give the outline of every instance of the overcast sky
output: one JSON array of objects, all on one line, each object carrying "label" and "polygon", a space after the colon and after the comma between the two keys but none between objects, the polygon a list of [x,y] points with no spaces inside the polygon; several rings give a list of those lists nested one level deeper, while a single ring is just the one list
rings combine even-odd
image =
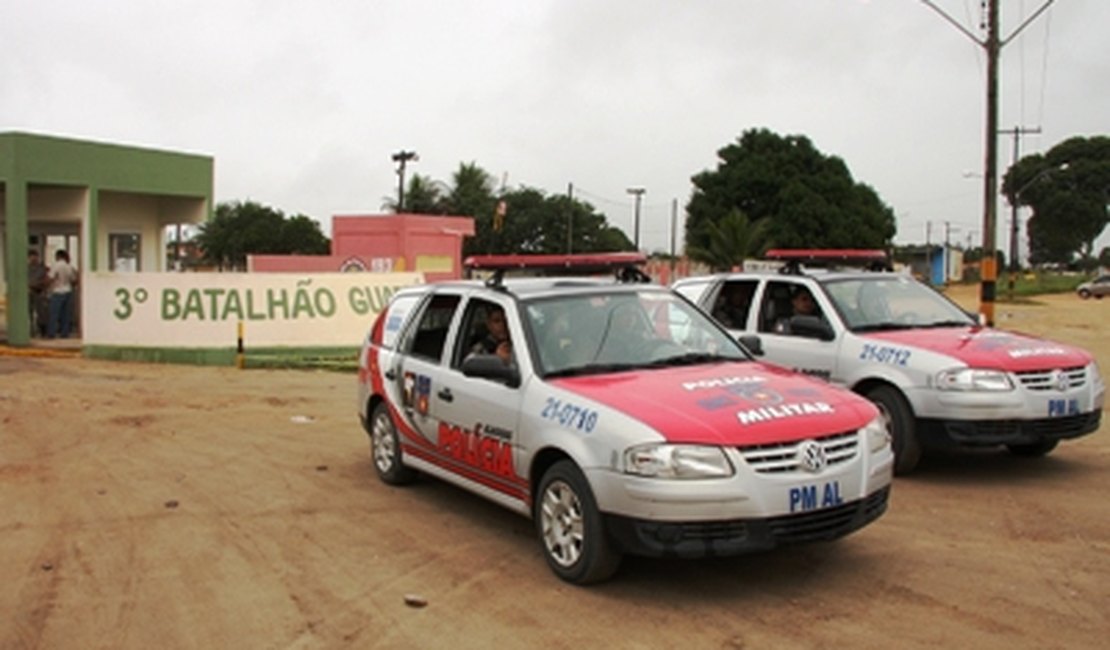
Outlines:
[{"label": "overcast sky", "polygon": [[[391,153],[404,149],[420,154],[408,170],[448,183],[461,162],[474,162],[511,187],[530,186],[551,194],[567,192],[567,185],[632,237],[633,203],[628,187],[644,186],[641,241],[647,250],[670,249],[671,203],[678,199],[680,221],[694,174],[717,166],[716,151],[752,127],[809,137],[822,153],[842,157],[856,180],[871,185],[898,216],[898,243],[924,243],[929,222],[932,242],[943,241],[946,221],[951,242],[981,241],[985,110],[985,57],[983,49],[919,0],[323,0],[313,3],[283,0],[0,0],[0,131],[22,131],[213,155],[217,201],[251,200],[318,219],[329,236],[332,215],[380,213],[384,199],[396,196],[397,178]],[[1110,1],[1058,0],[1002,51],[1000,128],[1041,128],[1021,140],[1022,153],[1043,152],[1070,136],[1110,134]],[[1002,36],[1008,36],[1046,0],[1002,0]],[[981,37],[979,0],[935,0],[956,20]],[[1013,139],[1003,135],[998,143],[1002,170],[1011,163]],[[1009,210],[1003,198],[999,208],[1000,242],[1008,241]]]}]

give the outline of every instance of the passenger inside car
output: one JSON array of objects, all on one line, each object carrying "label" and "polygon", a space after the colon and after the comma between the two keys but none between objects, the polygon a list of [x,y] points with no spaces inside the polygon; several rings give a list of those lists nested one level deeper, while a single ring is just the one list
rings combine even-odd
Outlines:
[{"label": "passenger inside car", "polygon": [[717,298],[713,313],[714,318],[728,329],[745,329],[751,300],[755,284],[750,282],[727,282],[722,288]]}]

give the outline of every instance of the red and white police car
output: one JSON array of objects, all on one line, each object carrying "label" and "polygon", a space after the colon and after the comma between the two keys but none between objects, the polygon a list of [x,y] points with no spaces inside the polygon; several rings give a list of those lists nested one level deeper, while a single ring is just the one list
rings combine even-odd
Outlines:
[{"label": "red and white police car", "polygon": [[881,410],[891,432],[896,458],[895,473],[907,473],[917,465],[924,449],[935,448],[1004,446],[1017,455],[1038,456],[1049,453],[1061,440],[1084,435],[1098,430],[1106,389],[1097,364],[1089,352],[1062,343],[985,327],[946,297],[908,275],[886,271],[803,269],[798,260],[858,266],[885,260],[883,251],[780,250],[772,257],[789,262],[782,270],[723,274],[679,280],[672,287],[698,304],[769,362],[820,377],[869,397]]},{"label": "red and white police car", "polygon": [[[403,484],[420,472],[455,484],[533,519],[545,558],[559,578],[582,585],[611,577],[624,553],[681,557],[718,556],[768,549],[785,544],[837,539],[875,520],[886,510],[894,453],[876,407],[851,391],[755,361],[719,325],[669,288],[623,278],[551,278],[505,279],[498,273],[486,281],[460,281],[405,288],[396,293],[372,326],[360,354],[358,407],[378,476],[388,484]],[[568,270],[573,256],[559,266]]]}]

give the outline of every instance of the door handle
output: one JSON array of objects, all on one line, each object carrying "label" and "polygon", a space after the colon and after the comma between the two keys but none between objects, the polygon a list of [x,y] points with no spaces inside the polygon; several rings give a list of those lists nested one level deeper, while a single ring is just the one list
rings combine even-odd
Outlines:
[{"label": "door handle", "polygon": [[449,402],[453,402],[453,395],[449,388],[443,388],[437,392],[437,396],[444,401]]}]

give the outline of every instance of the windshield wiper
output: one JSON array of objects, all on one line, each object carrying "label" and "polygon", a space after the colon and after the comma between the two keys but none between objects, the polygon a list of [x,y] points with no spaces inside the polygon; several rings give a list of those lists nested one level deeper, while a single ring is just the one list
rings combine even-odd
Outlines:
[{"label": "windshield wiper", "polygon": [[647,365],[651,367],[661,367],[691,365],[737,361],[747,361],[747,357],[728,357],[714,353],[693,352],[691,353],[668,357],[651,362]]},{"label": "windshield wiper", "polygon": [[852,331],[856,333],[878,331],[888,331],[913,329],[919,326],[904,323],[888,322],[882,322],[857,326],[852,328]]},{"label": "windshield wiper", "polygon": [[975,325],[971,322],[958,320],[943,320],[921,325],[918,327],[929,328],[962,327],[967,327]]},{"label": "windshield wiper", "polygon": [[644,364],[616,363],[609,363],[605,364],[590,364],[565,368],[546,373],[544,377],[548,379],[554,378],[578,376],[626,371],[645,367]]}]

